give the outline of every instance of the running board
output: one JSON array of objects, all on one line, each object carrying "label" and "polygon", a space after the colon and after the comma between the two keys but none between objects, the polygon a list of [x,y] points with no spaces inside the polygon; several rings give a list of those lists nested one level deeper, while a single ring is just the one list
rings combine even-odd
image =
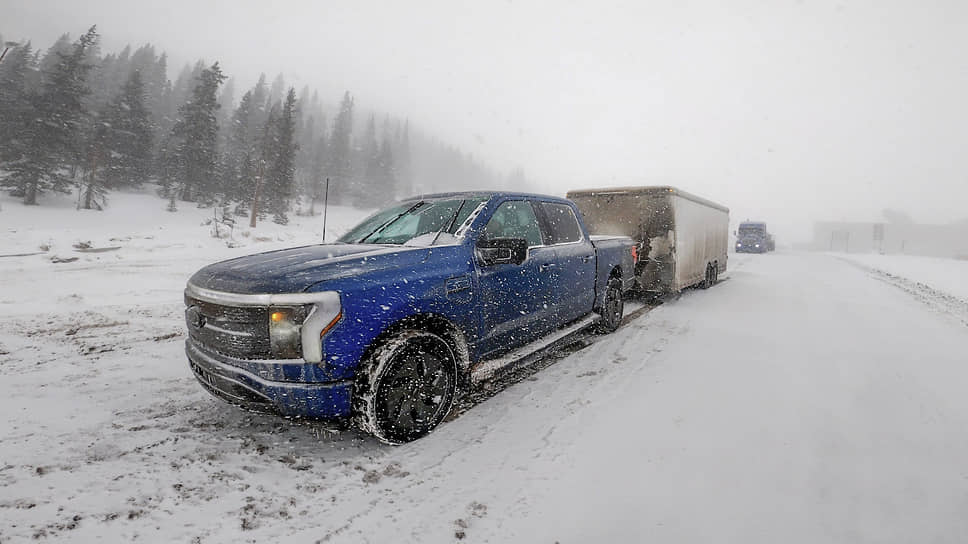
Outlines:
[{"label": "running board", "polygon": [[600,320],[600,315],[592,313],[568,326],[514,350],[500,357],[479,362],[471,368],[470,374],[471,382],[475,385],[493,378],[495,375],[522,365],[529,357],[548,348],[557,343],[591,326]]},{"label": "running board", "polygon": [[[497,358],[484,360],[472,366],[470,370],[470,379],[472,384],[476,385],[491,379],[499,374],[527,366],[539,359],[534,356],[565,342],[600,321],[601,316],[593,312],[568,326]],[[653,307],[649,305],[638,301],[626,301],[624,310],[623,324],[640,316]]]}]

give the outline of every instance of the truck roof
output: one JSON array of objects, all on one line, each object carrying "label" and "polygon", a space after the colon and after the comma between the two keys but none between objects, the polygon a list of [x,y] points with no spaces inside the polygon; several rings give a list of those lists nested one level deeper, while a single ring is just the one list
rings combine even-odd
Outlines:
[{"label": "truck roof", "polygon": [[491,191],[482,190],[478,191],[465,191],[425,194],[417,195],[406,198],[402,201],[422,200],[446,198],[462,197],[466,198],[471,197],[482,197],[491,198],[496,196],[503,197],[514,197],[537,198],[565,203],[569,203],[566,199],[559,197],[544,194],[501,191]]},{"label": "truck roof", "polygon": [[626,187],[600,188],[590,189],[574,190],[567,193],[568,198],[583,196],[592,196],[614,194],[627,194],[657,196],[670,194],[727,212],[730,210],[727,207],[709,200],[671,186],[628,186]]}]

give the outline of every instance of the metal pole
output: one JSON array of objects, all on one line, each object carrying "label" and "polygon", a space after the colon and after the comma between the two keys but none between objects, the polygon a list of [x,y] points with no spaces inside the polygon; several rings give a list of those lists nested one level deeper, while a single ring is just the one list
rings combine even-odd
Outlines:
[{"label": "metal pole", "polygon": [[326,241],[326,229],[328,206],[328,192],[330,180],[328,176],[325,183],[324,202],[323,224],[322,231],[322,242],[325,243]]}]

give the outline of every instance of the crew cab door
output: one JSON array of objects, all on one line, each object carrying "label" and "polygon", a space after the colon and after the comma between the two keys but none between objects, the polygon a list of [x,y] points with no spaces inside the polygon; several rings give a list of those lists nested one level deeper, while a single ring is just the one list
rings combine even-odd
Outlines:
[{"label": "crew cab door", "polygon": [[522,345],[540,336],[557,325],[558,321],[555,315],[555,288],[558,278],[558,270],[555,251],[549,247],[543,247],[541,233],[536,214],[530,202],[525,200],[516,200],[503,202],[491,217],[479,235],[478,248],[486,244],[486,240],[515,238],[527,240],[529,247],[527,257],[522,264],[505,263],[497,264],[484,264],[479,257],[477,263],[483,327],[484,351],[489,352],[501,348],[510,348]]},{"label": "crew cab door", "polygon": [[545,242],[550,247],[554,249],[559,271],[559,281],[555,295],[555,302],[558,308],[558,317],[561,324],[577,319],[592,311],[595,303],[596,268],[597,264],[595,249],[591,242],[584,233],[571,206],[563,203],[551,202],[536,202]]}]

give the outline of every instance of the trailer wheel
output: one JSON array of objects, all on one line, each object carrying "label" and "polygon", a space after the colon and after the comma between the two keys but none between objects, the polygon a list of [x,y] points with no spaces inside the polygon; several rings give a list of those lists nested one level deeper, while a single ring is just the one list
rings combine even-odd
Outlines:
[{"label": "trailer wheel", "polygon": [[718,263],[714,263],[713,265],[712,274],[712,285],[714,285],[718,283],[719,268]]},{"label": "trailer wheel", "polygon": [[624,312],[624,304],[621,280],[616,278],[609,281],[606,289],[605,296],[599,311],[601,318],[597,326],[597,333],[606,334],[616,331],[621,323]]},{"label": "trailer wheel", "polygon": [[711,264],[707,264],[704,280],[701,282],[700,287],[703,289],[707,289],[712,286],[713,280],[713,268]]},{"label": "trailer wheel", "polygon": [[386,341],[374,351],[359,379],[354,397],[355,412],[360,427],[385,443],[399,444],[415,440],[429,433],[446,417],[454,402],[457,386],[457,362],[452,350],[442,338],[429,332],[412,329],[402,331]]}]

